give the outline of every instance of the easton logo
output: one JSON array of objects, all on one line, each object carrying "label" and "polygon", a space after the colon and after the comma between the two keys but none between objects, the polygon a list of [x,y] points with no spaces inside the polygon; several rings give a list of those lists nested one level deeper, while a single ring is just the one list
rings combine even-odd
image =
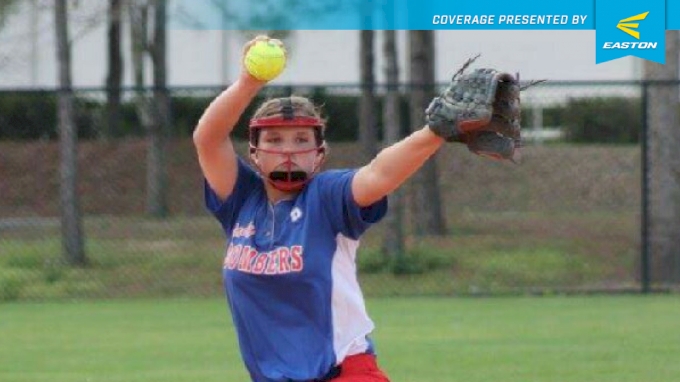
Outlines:
[{"label": "easton logo", "polygon": [[631,36],[639,40],[641,34],[636,30],[640,24],[633,21],[640,21],[644,20],[647,16],[649,11],[643,13],[620,20],[618,24],[617,23],[617,28]]},{"label": "easton logo", "polygon": [[[615,42],[608,41],[603,44],[602,48],[609,50],[641,50],[656,49],[658,42],[645,42],[641,41],[627,42],[623,42],[619,41]],[[649,13],[649,11],[629,17],[620,20],[616,26],[617,28],[630,36],[638,40],[640,39],[640,32],[636,30],[639,26],[638,21],[641,21],[645,19]]]}]

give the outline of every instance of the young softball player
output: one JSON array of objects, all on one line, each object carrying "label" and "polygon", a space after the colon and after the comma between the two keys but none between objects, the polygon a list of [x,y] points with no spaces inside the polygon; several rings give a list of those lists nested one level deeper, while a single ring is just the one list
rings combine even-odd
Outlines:
[{"label": "young softball player", "polygon": [[[381,220],[387,211],[387,196],[419,169],[442,145],[445,139],[426,126],[399,142],[382,150],[371,162],[357,169],[320,171],[326,155],[327,145],[324,138],[325,122],[317,108],[305,97],[287,97],[268,100],[257,109],[249,123],[250,145],[249,164],[235,153],[230,134],[245,109],[265,84],[243,69],[237,81],[213,100],[200,119],[194,133],[194,140],[205,181],[205,199],[207,207],[221,224],[228,241],[223,267],[224,287],[238,337],[242,357],[252,380],[258,382],[323,381],[346,382],[383,382],[389,380],[376,364],[376,353],[370,336],[375,326],[368,314],[357,278],[356,257],[360,236],[373,224]],[[260,37],[246,44],[244,52],[256,41],[267,37]]]}]

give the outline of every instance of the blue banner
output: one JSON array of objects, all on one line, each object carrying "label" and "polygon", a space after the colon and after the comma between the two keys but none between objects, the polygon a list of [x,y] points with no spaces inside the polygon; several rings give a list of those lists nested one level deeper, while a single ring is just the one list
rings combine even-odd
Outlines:
[{"label": "blue banner", "polygon": [[588,30],[595,27],[593,0],[576,0],[556,2],[537,2],[533,0],[469,2],[449,0],[215,0],[174,0],[171,10],[174,17],[170,27],[178,29],[235,30],[358,30],[362,29],[383,30],[506,30],[518,29],[541,30],[555,29]]},{"label": "blue banner", "polygon": [[680,30],[680,0],[666,0],[666,30]]},{"label": "blue banner", "polygon": [[665,60],[665,0],[647,0],[643,3],[635,2],[623,2],[619,0],[597,0],[595,11],[597,15],[596,22],[596,63],[600,63],[631,55],[663,64]]},{"label": "blue banner", "polygon": [[579,0],[538,2],[534,0],[490,0],[474,2],[455,0],[172,0],[170,7],[171,20],[169,26],[174,29],[230,30],[359,30],[363,29],[380,30],[596,30],[596,62],[600,63],[630,55],[661,63],[665,62],[665,30],[680,30],[680,0],[648,0],[644,2],[619,0]]}]

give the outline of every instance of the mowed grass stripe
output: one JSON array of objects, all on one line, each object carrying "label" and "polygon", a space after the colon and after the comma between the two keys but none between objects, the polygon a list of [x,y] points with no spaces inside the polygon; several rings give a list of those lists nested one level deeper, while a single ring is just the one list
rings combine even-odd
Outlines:
[{"label": "mowed grass stripe", "polygon": [[[395,382],[452,381],[640,382],[680,380],[680,334],[677,324],[680,313],[680,297],[672,295],[638,296],[452,298],[389,298],[368,300],[369,310],[377,325],[374,337],[381,364]],[[226,381],[247,381],[247,375],[239,358],[236,339],[224,301],[219,299],[169,300],[145,300],[141,299],[63,303],[13,303],[0,305],[0,381],[7,382],[137,381],[141,382]]]}]

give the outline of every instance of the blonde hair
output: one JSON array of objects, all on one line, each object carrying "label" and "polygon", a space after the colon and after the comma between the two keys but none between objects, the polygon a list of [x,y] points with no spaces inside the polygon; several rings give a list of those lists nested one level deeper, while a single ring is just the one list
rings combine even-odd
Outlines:
[{"label": "blonde hair", "polygon": [[[289,98],[291,102],[295,116],[317,117],[323,122],[325,129],[326,119],[322,117],[322,106],[317,106],[309,98],[298,96],[290,96]],[[256,110],[253,115],[253,118],[271,117],[272,116],[281,115],[281,102],[282,98],[273,98],[263,102]]]},{"label": "blonde hair", "polygon": [[[257,108],[252,117],[253,119],[277,116],[282,116],[282,100],[286,98],[290,99],[291,105],[293,109],[293,115],[301,117],[313,117],[317,118],[321,121],[322,125],[318,132],[319,136],[316,137],[322,142],[324,139],[327,119],[322,116],[322,106],[317,106],[308,98],[300,96],[292,96],[288,97],[274,98],[265,101]],[[251,143],[256,144],[259,136],[259,132],[256,132],[255,137],[251,138]]]}]

